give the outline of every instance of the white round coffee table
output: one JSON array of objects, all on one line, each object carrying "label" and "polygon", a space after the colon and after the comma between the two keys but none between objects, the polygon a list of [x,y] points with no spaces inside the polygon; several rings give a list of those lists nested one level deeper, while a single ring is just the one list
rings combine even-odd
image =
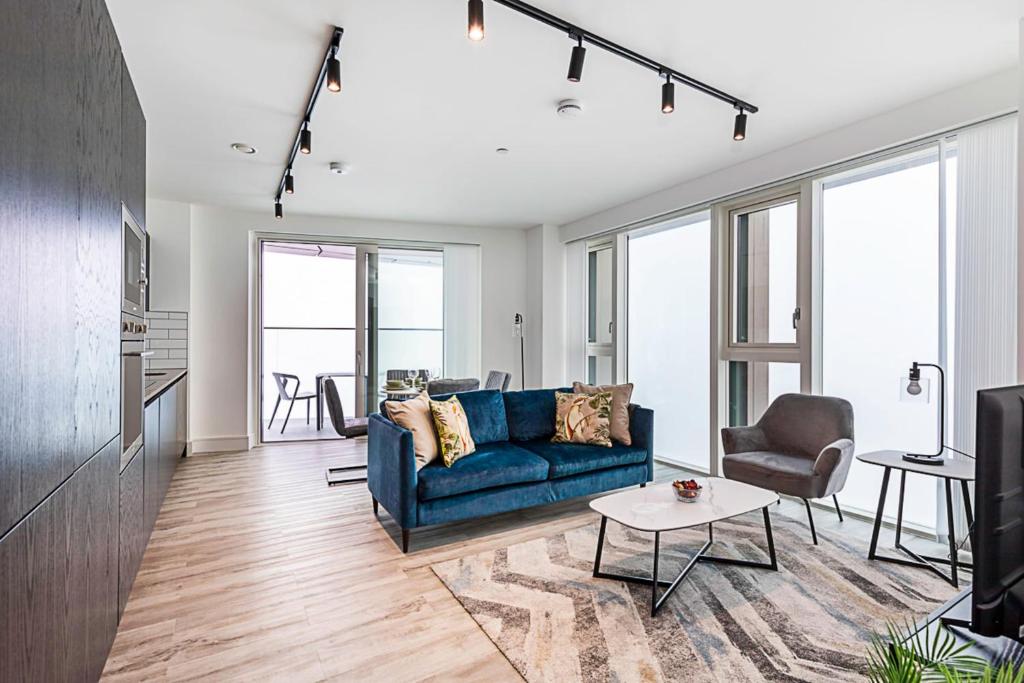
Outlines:
[{"label": "white round coffee table", "polygon": [[[593,577],[611,579],[652,586],[651,613],[653,617],[698,561],[774,570],[778,567],[768,508],[780,500],[776,493],[739,482],[717,477],[697,478],[704,488],[701,497],[695,502],[684,502],[677,499],[670,482],[614,493],[591,501],[590,507],[602,516],[593,571]],[[653,571],[650,579],[602,572],[600,566],[606,528],[608,518],[636,530],[654,533]],[[763,513],[770,563],[706,555],[713,542],[713,523],[751,512],[761,508]],[[660,536],[662,532],[696,527],[708,525],[708,539],[671,583],[658,578]],[[659,597],[659,586],[667,587]]]}]

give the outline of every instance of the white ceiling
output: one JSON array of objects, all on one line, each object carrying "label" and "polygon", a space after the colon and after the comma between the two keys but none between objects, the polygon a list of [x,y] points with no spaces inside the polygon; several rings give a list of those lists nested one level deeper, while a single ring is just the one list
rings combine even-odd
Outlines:
[{"label": "white ceiling", "polygon": [[[485,0],[487,39],[478,45],[466,40],[466,0],[107,0],[149,124],[149,193],[157,197],[272,212],[272,197],[333,24],[346,28],[342,48],[344,90],[339,96],[324,92],[313,121],[313,154],[296,162],[296,195],[286,198],[286,212],[509,227],[564,223],[1017,64],[1017,0],[861,0],[840,3],[817,0],[701,2],[673,0],[534,0],[536,5],[760,106],[761,112],[749,118],[747,142],[731,141],[733,111],[725,104],[677,86],[677,112],[669,117],[660,113],[660,79],[652,73],[593,48],[589,49],[582,84],[569,84],[565,77],[572,42],[557,32]],[[554,115],[555,103],[567,96],[581,99],[586,109],[583,118],[569,122]],[[326,171],[330,160],[350,163],[353,172],[340,178]],[[229,149],[236,140],[257,146],[259,154],[249,158]],[[512,149],[505,157],[494,153],[501,146]]]}]

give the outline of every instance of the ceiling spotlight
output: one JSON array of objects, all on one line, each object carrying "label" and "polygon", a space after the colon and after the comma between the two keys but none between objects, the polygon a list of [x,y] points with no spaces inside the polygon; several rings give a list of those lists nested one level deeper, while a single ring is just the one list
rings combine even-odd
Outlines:
[{"label": "ceiling spotlight", "polygon": [[280,201],[277,201],[274,208],[275,218],[279,220],[283,218],[283,207]]},{"label": "ceiling spotlight", "polygon": [[285,193],[290,194],[294,194],[294,177],[291,170],[289,168],[285,177],[284,189]]},{"label": "ceiling spotlight", "polygon": [[568,81],[576,83],[581,80],[586,52],[586,48],[583,47],[583,37],[581,33],[574,36],[579,43],[572,50],[570,63],[567,77]]},{"label": "ceiling spotlight", "polygon": [[671,74],[666,74],[666,81],[662,87],[662,98],[661,111],[666,114],[674,113],[675,107],[674,102],[675,86],[671,79]]},{"label": "ceiling spotlight", "polygon": [[341,68],[340,61],[336,56],[332,56],[327,63],[327,89],[332,92],[337,93],[341,91]]},{"label": "ceiling spotlight", "polygon": [[249,144],[239,142],[231,143],[231,148],[241,153],[248,155],[253,155],[257,153],[257,149]]},{"label": "ceiling spotlight", "polygon": [[744,108],[739,108],[739,113],[735,119],[733,140],[737,141],[741,141],[745,139],[747,116],[743,109]]},{"label": "ceiling spotlight", "polygon": [[483,0],[469,0],[468,5],[468,37],[471,41],[478,42],[484,40],[484,17]]},{"label": "ceiling spotlight", "polygon": [[300,133],[300,151],[304,154],[311,154],[311,131],[308,126],[308,120]]}]

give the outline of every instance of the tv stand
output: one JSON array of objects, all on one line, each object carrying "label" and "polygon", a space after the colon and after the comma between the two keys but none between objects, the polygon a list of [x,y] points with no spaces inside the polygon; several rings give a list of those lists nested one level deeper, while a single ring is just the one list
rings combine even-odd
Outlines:
[{"label": "tv stand", "polygon": [[1008,638],[991,638],[978,635],[971,631],[972,591],[968,588],[952,598],[934,611],[922,622],[917,627],[913,635],[920,634],[930,637],[938,629],[943,629],[955,637],[958,645],[967,644],[971,646],[966,654],[979,657],[993,663],[1000,661],[1005,653],[1020,649],[1020,644]]}]

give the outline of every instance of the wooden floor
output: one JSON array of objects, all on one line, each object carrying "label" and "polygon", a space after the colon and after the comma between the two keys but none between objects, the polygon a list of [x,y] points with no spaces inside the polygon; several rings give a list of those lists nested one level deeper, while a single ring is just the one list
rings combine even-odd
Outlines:
[{"label": "wooden floor", "polygon": [[[382,508],[380,518],[374,517],[365,484],[328,488],[323,471],[329,465],[353,464],[365,458],[365,438],[353,440],[264,446],[244,453],[188,457],[178,468],[145,555],[104,674],[104,680],[196,680],[381,681],[446,680],[517,681],[519,676],[428,567],[432,563],[555,533],[593,520],[584,499],[413,532],[411,553],[403,556],[398,545],[398,528]],[[870,525],[848,518],[841,528],[834,514],[817,512],[818,530],[868,537]],[[803,505],[785,501],[778,512],[805,519]],[[670,479],[679,471],[659,464],[655,478]]]}]

